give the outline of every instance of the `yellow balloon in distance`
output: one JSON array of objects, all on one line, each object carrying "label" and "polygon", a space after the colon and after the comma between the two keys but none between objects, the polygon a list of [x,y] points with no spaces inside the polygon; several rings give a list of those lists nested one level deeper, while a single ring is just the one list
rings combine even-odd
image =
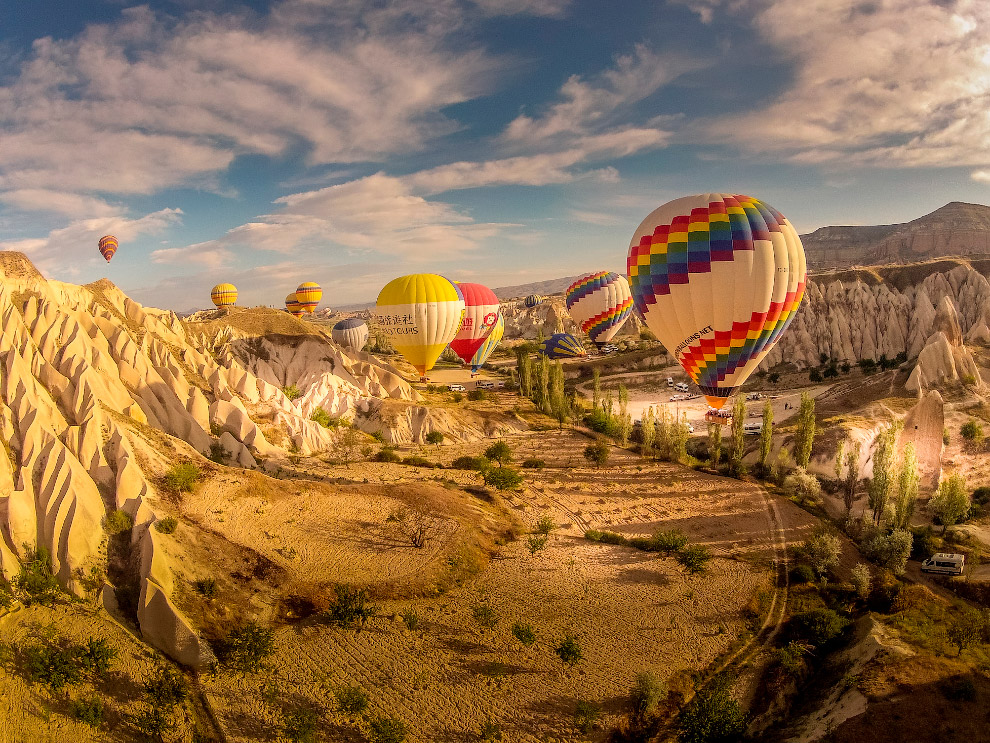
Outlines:
[{"label": "yellow balloon in distance", "polygon": [[378,325],[388,338],[392,345],[419,373],[422,379],[434,365],[445,348],[456,335],[463,319],[465,308],[464,296],[454,283],[437,274],[413,274],[394,279],[381,290],[373,313]]},{"label": "yellow balloon in distance", "polygon": [[221,309],[233,306],[236,302],[237,298],[237,289],[233,284],[227,283],[222,283],[213,287],[211,294],[211,299],[217,308]]}]

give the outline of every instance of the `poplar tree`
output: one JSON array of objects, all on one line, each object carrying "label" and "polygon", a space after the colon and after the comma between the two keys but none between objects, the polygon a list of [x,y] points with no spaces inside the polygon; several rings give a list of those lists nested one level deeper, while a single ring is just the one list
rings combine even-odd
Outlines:
[{"label": "poplar tree", "polygon": [[768,398],[764,404],[762,420],[762,425],[760,447],[760,466],[764,474],[767,473],[770,465],[770,457],[772,446],[773,422],[773,411],[771,403]]},{"label": "poplar tree", "polygon": [[731,424],[731,437],[730,464],[733,474],[738,476],[742,474],[743,467],[742,462],[745,451],[745,424],[746,408],[744,399],[741,394],[736,396]]},{"label": "poplar tree", "polygon": [[797,466],[804,468],[808,466],[813,445],[814,437],[816,432],[815,409],[815,400],[806,394],[802,393],[797,425],[798,429],[795,437],[794,456]]},{"label": "poplar tree", "polygon": [[920,478],[918,460],[913,442],[905,446],[902,462],[898,474],[898,487],[897,500],[895,506],[895,526],[902,529],[907,528],[914,510],[920,487]]},{"label": "poplar tree", "polygon": [[721,457],[722,441],[722,425],[718,423],[708,423],[708,437],[709,463],[712,469],[718,469]]}]

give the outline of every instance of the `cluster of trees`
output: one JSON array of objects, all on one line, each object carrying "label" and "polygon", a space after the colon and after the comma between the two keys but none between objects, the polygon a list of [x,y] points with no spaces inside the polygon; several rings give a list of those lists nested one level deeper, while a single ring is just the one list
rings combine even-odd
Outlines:
[{"label": "cluster of trees", "polygon": [[[819,366],[811,369],[809,373],[810,382],[818,383],[828,379],[838,377],[840,373],[847,374],[851,371],[851,364],[846,361],[841,362],[825,353],[821,353],[819,357]],[[889,359],[885,354],[880,356],[879,359],[865,358],[860,360],[856,363],[865,375],[871,375],[878,371],[885,371],[899,366],[907,361],[907,352],[901,352],[893,359]]]},{"label": "cluster of trees", "polygon": [[541,353],[534,362],[526,350],[517,349],[517,374],[520,395],[529,397],[537,408],[547,415],[557,420],[561,427],[576,415],[580,407],[574,395],[566,392],[562,365],[559,360],[553,361]]},{"label": "cluster of trees", "polygon": [[642,455],[651,458],[657,458],[664,461],[679,462],[685,461],[687,456],[687,444],[690,433],[685,412],[678,421],[668,405],[661,405],[655,410],[651,406],[644,415],[642,422],[640,449]]}]

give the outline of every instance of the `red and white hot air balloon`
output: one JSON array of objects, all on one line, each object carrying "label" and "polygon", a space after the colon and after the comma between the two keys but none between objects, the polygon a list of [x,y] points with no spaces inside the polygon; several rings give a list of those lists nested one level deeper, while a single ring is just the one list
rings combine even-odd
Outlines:
[{"label": "red and white hot air balloon", "polygon": [[498,321],[500,304],[498,298],[491,289],[480,284],[458,282],[457,286],[463,294],[465,306],[465,314],[459,331],[449,346],[465,364],[470,364],[473,357],[495,327]]}]

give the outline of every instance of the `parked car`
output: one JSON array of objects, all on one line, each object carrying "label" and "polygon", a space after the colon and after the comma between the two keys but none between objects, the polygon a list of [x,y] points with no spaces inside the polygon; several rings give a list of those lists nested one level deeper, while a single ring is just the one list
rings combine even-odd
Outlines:
[{"label": "parked car", "polygon": [[758,434],[762,433],[763,428],[762,421],[758,422],[745,423],[743,429],[745,434]]},{"label": "parked car", "polygon": [[678,383],[673,387],[677,390],[681,392],[686,393],[690,390],[686,383],[680,382],[682,383]]},{"label": "parked car", "polygon": [[454,392],[465,392],[466,390],[465,386],[460,384],[449,384],[447,387],[448,390]]},{"label": "parked car", "polygon": [[483,390],[492,390],[496,389],[496,384],[492,381],[478,381],[476,384],[476,389]]},{"label": "parked car", "polygon": [[674,381],[672,377],[667,377],[666,382],[668,387],[674,387]]},{"label": "parked car", "polygon": [[965,556],[961,554],[951,553],[936,553],[930,558],[922,562],[921,567],[922,572],[927,572],[954,575],[963,575],[965,564]]},{"label": "parked car", "polygon": [[607,344],[601,347],[600,352],[605,355],[614,353],[618,351],[618,346],[611,344]]}]

